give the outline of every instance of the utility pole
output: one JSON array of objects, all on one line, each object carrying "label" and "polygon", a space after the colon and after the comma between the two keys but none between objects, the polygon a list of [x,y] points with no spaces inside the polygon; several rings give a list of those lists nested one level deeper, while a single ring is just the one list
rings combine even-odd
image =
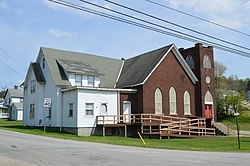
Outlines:
[{"label": "utility pole", "polygon": [[234,114],[236,117],[236,123],[237,129],[238,143],[238,147],[240,150],[240,142],[239,133],[239,129],[238,120],[239,112],[235,112]]}]

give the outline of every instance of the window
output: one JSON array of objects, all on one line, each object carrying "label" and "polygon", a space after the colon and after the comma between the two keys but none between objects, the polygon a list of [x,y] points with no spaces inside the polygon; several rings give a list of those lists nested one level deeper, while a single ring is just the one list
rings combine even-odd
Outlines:
[{"label": "window", "polygon": [[85,115],[94,115],[94,103],[86,103],[85,106],[85,113],[86,111]]},{"label": "window", "polygon": [[205,95],[205,104],[209,104],[208,103],[210,104],[213,103],[213,99],[212,95],[208,90]]},{"label": "window", "polygon": [[188,91],[185,91],[184,94],[183,98],[184,96],[184,114],[186,115],[190,115],[191,113],[190,97],[190,95]]},{"label": "window", "polygon": [[45,68],[45,58],[43,58],[42,63],[42,68]]},{"label": "window", "polygon": [[177,114],[176,101],[176,92],[174,88],[172,86],[169,91],[169,98],[170,112],[170,116],[172,114],[173,115]]},{"label": "window", "polygon": [[73,103],[69,103],[69,115],[67,116],[72,117],[73,115]]},{"label": "window", "polygon": [[203,59],[203,68],[210,69],[211,69],[211,61],[208,55],[205,55]]},{"label": "window", "polygon": [[100,107],[100,113],[102,114],[106,114],[107,112],[107,104],[106,103],[102,103]]},{"label": "window", "polygon": [[48,112],[48,118],[52,118],[51,117],[52,111],[51,113],[52,109],[51,107],[47,108],[49,109]]},{"label": "window", "polygon": [[31,93],[34,93],[36,88],[36,83],[34,79],[32,82],[31,80]]},{"label": "window", "polygon": [[75,77],[75,85],[78,86],[82,86],[82,75],[76,74]]},{"label": "window", "polygon": [[94,87],[95,77],[93,76],[88,76],[88,86]]},{"label": "window", "polygon": [[155,91],[155,114],[162,114],[162,93],[160,89],[158,87]]},{"label": "window", "polygon": [[34,118],[35,110],[35,105],[34,104],[30,104],[30,119]]},{"label": "window", "polygon": [[196,68],[194,66],[194,61],[191,55],[189,55],[186,57],[186,61],[188,65],[189,65],[191,69],[192,69]]}]

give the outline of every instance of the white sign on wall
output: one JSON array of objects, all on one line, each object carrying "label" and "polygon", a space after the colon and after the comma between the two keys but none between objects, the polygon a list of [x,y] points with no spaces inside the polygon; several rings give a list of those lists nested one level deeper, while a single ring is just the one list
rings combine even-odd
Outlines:
[{"label": "white sign on wall", "polygon": [[44,98],[44,107],[51,107],[51,98]]}]

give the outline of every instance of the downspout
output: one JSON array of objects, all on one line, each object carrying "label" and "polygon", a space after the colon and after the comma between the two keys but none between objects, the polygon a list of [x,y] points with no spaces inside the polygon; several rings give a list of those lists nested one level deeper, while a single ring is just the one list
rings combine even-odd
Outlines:
[{"label": "downspout", "polygon": [[120,112],[120,91],[117,91],[117,114],[119,118]]},{"label": "downspout", "polygon": [[60,132],[62,132],[63,122],[63,94],[64,94],[61,90],[61,119]]}]

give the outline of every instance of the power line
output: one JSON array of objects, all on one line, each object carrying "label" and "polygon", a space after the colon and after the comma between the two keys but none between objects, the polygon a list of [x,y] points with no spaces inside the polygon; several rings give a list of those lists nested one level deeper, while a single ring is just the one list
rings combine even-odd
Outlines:
[{"label": "power line", "polygon": [[[146,1],[153,4],[166,8],[179,13],[195,18],[211,24],[215,25],[228,30],[244,35],[250,37],[250,34],[237,30],[221,24],[211,21],[208,20],[192,14],[190,14],[186,12],[180,11],[182,10],[175,9],[166,5],[164,5],[160,3],[149,0],[144,0]],[[245,1],[244,3],[246,3]]]},{"label": "power line", "polygon": [[8,68],[12,71],[19,75],[23,77],[23,75],[14,69],[6,63],[0,58],[0,61]]},{"label": "power line", "polygon": [[[206,45],[210,45],[210,43],[209,43],[195,39],[188,37],[176,34],[177,33],[173,33],[160,29],[150,26],[136,22],[132,21],[119,17],[101,12],[88,8],[74,4],[60,0],[47,0],[49,1],[72,8],[80,10],[97,15],[101,16],[118,21],[132,25],[146,29],[156,32],[171,36],[188,41],[194,42],[198,42]],[[250,58],[250,54],[239,50],[224,46],[214,45],[213,46],[213,47],[218,49],[236,54]]]},{"label": "power line", "polygon": [[230,49],[244,53],[247,53],[240,50],[237,50],[223,45],[213,42],[197,37],[196,37],[192,35],[187,34],[173,29],[165,27],[161,25],[157,24],[141,19],[137,17],[132,16],[118,11],[101,6],[94,3],[89,2],[84,0],[79,0],[83,2],[99,8],[103,9],[119,14],[133,19],[138,20],[142,22],[156,26],[161,28],[166,29],[173,32],[183,35],[199,40],[213,45],[217,45],[221,47],[226,47],[224,48]]},{"label": "power line", "polygon": [[[144,12],[142,12],[140,11],[126,6],[109,0],[105,0],[105,1],[110,3],[121,7],[132,11],[149,17],[166,23],[170,24],[183,29],[196,33],[200,35],[202,35],[219,41],[222,42],[235,46],[241,48],[248,50],[250,50],[249,48],[233,43],[216,37],[206,34],[202,32],[200,32],[196,30],[194,30],[190,28],[177,24],[170,21],[168,21],[164,19],[148,14]],[[82,1],[84,0],[79,0]]]},{"label": "power line", "polygon": [[9,53],[0,46],[0,50],[4,53],[6,54],[4,55],[6,55],[15,63],[23,69],[25,70],[24,66],[23,66],[15,60],[13,60],[15,59],[11,57]]}]

